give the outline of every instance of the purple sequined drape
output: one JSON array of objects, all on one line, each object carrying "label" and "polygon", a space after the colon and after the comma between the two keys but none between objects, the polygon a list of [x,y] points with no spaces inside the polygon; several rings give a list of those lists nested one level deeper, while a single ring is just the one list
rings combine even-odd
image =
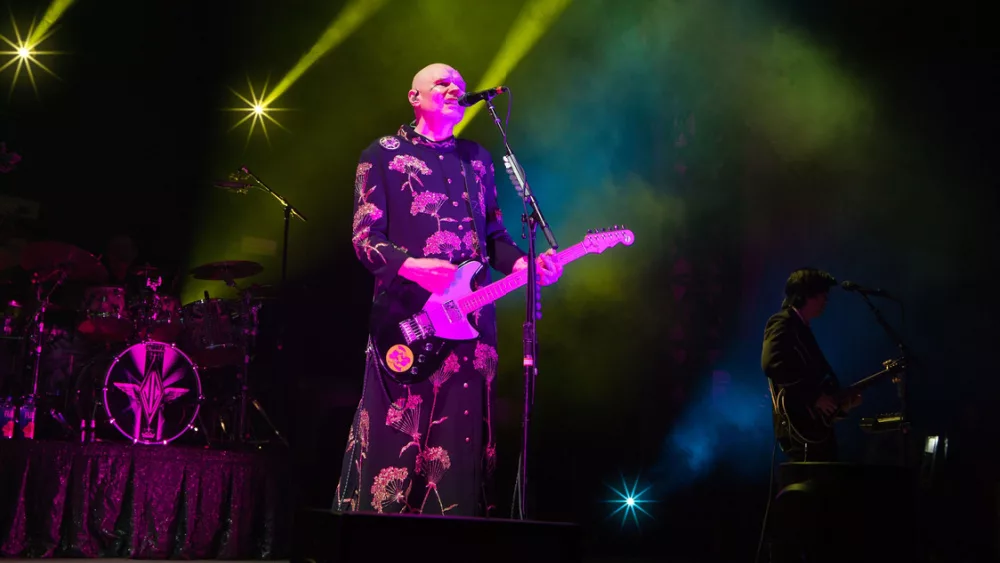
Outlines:
[{"label": "purple sequined drape", "polygon": [[173,446],[159,447],[99,443],[83,444],[32,442],[0,442],[0,557],[111,557],[209,559],[253,559],[279,557],[285,552],[289,515],[285,472],[280,460],[262,453],[223,452]]}]

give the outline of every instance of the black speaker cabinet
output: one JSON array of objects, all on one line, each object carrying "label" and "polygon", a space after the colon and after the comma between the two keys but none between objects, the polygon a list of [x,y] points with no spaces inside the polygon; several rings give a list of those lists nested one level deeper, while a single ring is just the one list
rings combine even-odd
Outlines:
[{"label": "black speaker cabinet", "polygon": [[361,563],[396,560],[404,557],[408,560],[425,560],[437,563],[487,563],[496,562],[541,563],[578,563],[582,560],[581,529],[574,524],[497,519],[438,516],[394,515],[367,513],[342,513],[329,510],[303,509],[296,513],[292,540],[291,563]]}]

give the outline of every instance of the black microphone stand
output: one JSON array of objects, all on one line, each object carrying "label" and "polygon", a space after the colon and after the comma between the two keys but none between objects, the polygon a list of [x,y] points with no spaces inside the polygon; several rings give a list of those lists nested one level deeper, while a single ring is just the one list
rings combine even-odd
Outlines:
[{"label": "black microphone stand", "polygon": [[[295,216],[303,222],[308,222],[305,217],[283,197],[265,184],[245,166],[241,166],[240,172],[275,199],[283,207],[283,233],[281,267],[281,277],[279,287],[279,293],[283,302],[286,293],[288,252],[288,245],[291,217]],[[270,420],[263,408],[255,398],[250,396],[248,384],[248,368],[249,350],[244,352],[245,359],[241,377],[239,417],[237,425],[239,440],[243,442],[245,435],[248,402],[254,406],[260,413],[282,443],[287,446],[287,442]],[[282,351],[285,328],[285,311],[281,307],[277,339],[277,349]]]},{"label": "black microphone stand", "polygon": [[287,266],[288,244],[290,222],[290,218],[294,216],[304,222],[308,222],[306,218],[293,206],[284,198],[271,189],[252,173],[246,166],[241,166],[240,171],[250,179],[258,186],[272,196],[283,208],[284,217],[283,234],[281,275],[281,284],[283,290],[287,277]]},{"label": "black microphone stand", "polygon": [[537,322],[541,317],[540,289],[537,284],[536,261],[537,255],[535,243],[536,228],[540,226],[551,249],[558,249],[558,244],[532,192],[521,168],[508,143],[506,133],[491,101],[498,94],[492,93],[484,98],[487,108],[502,136],[505,150],[504,162],[510,173],[514,186],[522,200],[525,211],[522,215],[522,238],[526,238],[528,248],[527,259],[526,313],[523,328],[523,361],[525,386],[522,428],[522,450],[520,455],[515,490],[515,498],[519,519],[527,519],[528,508],[527,479],[529,432],[531,409],[533,405],[535,381],[538,375],[537,360],[538,343],[537,338]]},{"label": "black microphone stand", "polygon": [[908,347],[895,329],[886,321],[881,312],[871,301],[865,293],[859,291],[859,294],[875,317],[876,321],[899,349],[904,368],[896,377],[898,397],[900,401],[899,424],[901,461],[903,466],[907,466],[907,450],[906,435],[908,434],[910,425],[908,409],[908,388],[906,380],[906,370],[910,369],[914,358]]}]

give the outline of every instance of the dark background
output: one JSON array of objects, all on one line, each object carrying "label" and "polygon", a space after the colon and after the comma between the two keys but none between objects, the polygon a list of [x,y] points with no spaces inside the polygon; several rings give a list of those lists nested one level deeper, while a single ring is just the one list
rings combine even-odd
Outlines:
[{"label": "dark background", "polygon": [[[837,48],[839,64],[858,74],[877,100],[868,147],[864,167],[830,163],[843,153],[791,161],[717,98],[738,92],[708,92],[706,71],[653,71],[640,60],[628,81],[619,76],[588,99],[585,79],[602,82],[600,52],[634,23],[601,2],[571,4],[551,39],[543,39],[511,76],[524,121],[562,111],[572,120],[575,103],[614,107],[631,143],[614,144],[601,113],[576,128],[593,127],[587,154],[616,154],[610,173],[621,181],[613,191],[545,193],[555,221],[572,222],[564,199],[592,208],[583,228],[634,221],[641,245],[606,260],[624,291],[552,292],[541,331],[543,362],[534,427],[533,484],[537,519],[582,521],[607,551],[684,551],[716,559],[746,559],[755,546],[766,495],[771,446],[766,387],[758,362],[760,328],[777,306],[787,272],[806,264],[895,292],[906,305],[905,318],[891,303],[884,310],[922,361],[911,377],[916,441],[930,434],[949,436],[954,470],[964,484],[948,520],[985,538],[996,537],[996,369],[995,357],[996,179],[996,46],[983,3],[962,2],[924,7],[896,2],[757,2],[754,8]],[[142,260],[175,272],[225,255],[204,259],[198,243],[255,222],[254,235],[280,242],[281,210],[262,194],[250,203],[213,189],[209,183],[242,163],[269,176],[311,219],[293,225],[284,356],[264,352],[255,390],[292,442],[300,504],[329,506],[360,382],[370,278],[355,261],[349,241],[351,173],[362,146],[409,119],[401,97],[413,72],[431,60],[446,59],[466,71],[471,86],[490,59],[490,46],[458,49],[438,32],[421,45],[420,31],[386,9],[336,50],[335,62],[319,66],[286,94],[297,136],[271,128],[272,146],[257,142],[244,149],[245,128],[232,133],[220,108],[234,103],[227,87],[241,89],[246,74],[280,76],[300,55],[339,9],[338,3],[198,2],[79,2],[64,15],[51,48],[70,52],[52,60],[60,81],[39,73],[39,98],[22,86],[0,105],[0,139],[24,160],[0,178],[0,193],[40,203],[38,221],[4,220],[4,239],[62,240],[99,255],[110,236],[125,233],[137,240]],[[861,301],[838,292],[815,332],[844,380],[858,379],[896,353]],[[516,455],[520,397],[518,296],[501,313],[502,372],[500,506],[506,512]],[[640,526],[607,517],[622,479],[648,489]],[[545,163],[546,140],[514,132],[522,163],[539,178],[560,179]],[[859,460],[879,455],[851,420],[840,429],[847,453]],[[896,405],[892,387],[882,387],[869,397],[863,414],[891,411]],[[497,151],[496,135],[482,115],[463,133]],[[45,8],[26,1],[8,3],[20,24]],[[488,26],[476,12],[484,43],[499,44],[505,25]],[[278,257],[263,261],[269,282],[277,282]],[[557,233],[567,246],[578,234],[567,225]],[[313,130],[304,108],[324,109]],[[712,26],[689,31],[711,44]],[[499,8],[498,19],[514,17],[516,6]],[[502,194],[503,207],[517,211],[511,194]],[[275,330],[268,326],[263,346],[272,346]],[[564,160],[581,159],[566,143]],[[414,46],[401,60],[398,45]],[[715,2],[721,12],[736,5]]]}]

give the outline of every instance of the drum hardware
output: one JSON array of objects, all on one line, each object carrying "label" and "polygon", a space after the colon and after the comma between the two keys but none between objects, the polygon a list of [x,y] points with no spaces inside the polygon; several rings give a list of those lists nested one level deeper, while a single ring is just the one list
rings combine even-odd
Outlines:
[{"label": "drum hardware", "polygon": [[174,342],[179,336],[183,328],[180,315],[181,308],[179,299],[170,295],[161,294],[159,290],[163,283],[162,277],[158,275],[154,280],[153,276],[158,268],[148,265],[134,269],[133,274],[146,276],[144,289],[139,292],[139,297],[131,307],[133,316],[135,320],[135,329],[139,339],[167,342]]},{"label": "drum hardware", "polygon": [[92,338],[104,341],[121,342],[127,341],[135,331],[135,324],[127,300],[127,292],[124,286],[113,285],[109,286],[98,285],[89,287],[84,290],[84,298],[81,307],[81,319],[77,327],[80,333]]},{"label": "drum hardware", "polygon": [[[237,397],[238,405],[235,420],[237,443],[244,444],[255,443],[248,432],[249,420],[249,408],[252,406],[280,442],[287,447],[288,443],[252,392],[249,379],[250,364],[259,324],[258,314],[262,304],[253,298],[255,291],[249,288],[241,290],[234,280],[255,275],[263,271],[263,267],[258,263],[245,261],[227,261],[206,264],[190,271],[195,279],[223,281],[230,287],[240,292],[241,298],[237,300],[212,299],[207,290],[204,294],[205,299],[186,305],[183,309],[186,334],[195,335],[197,345],[197,333],[201,332],[203,341],[209,339],[232,338],[232,342],[217,344],[211,339],[212,346],[240,353],[242,361],[237,377],[239,388]],[[199,310],[207,314],[199,326],[197,314]],[[225,330],[217,330],[221,325]],[[197,325],[201,330],[194,329]]]},{"label": "drum hardware", "polygon": [[251,354],[251,348],[256,342],[257,329],[259,325],[258,315],[261,305],[252,301],[251,292],[245,291],[242,301],[243,310],[249,314],[249,322],[243,324],[252,328],[244,330],[244,338],[242,339],[244,358],[239,380],[239,411],[237,417],[237,427],[240,443],[248,443],[247,423],[248,419],[248,404],[252,405],[280,442],[288,448],[289,444],[270,418],[266,411],[256,398],[251,393],[249,383],[249,370]]},{"label": "drum hardware", "polygon": [[[36,404],[39,398],[38,391],[39,376],[42,351],[44,346],[45,328],[45,314],[49,304],[50,297],[66,280],[69,276],[69,272],[65,270],[54,270],[49,272],[44,276],[33,275],[32,282],[35,286],[36,299],[39,304],[31,321],[32,328],[28,336],[33,357],[32,374],[32,390],[29,396]],[[56,279],[51,288],[46,292],[43,285],[52,279]]]}]

